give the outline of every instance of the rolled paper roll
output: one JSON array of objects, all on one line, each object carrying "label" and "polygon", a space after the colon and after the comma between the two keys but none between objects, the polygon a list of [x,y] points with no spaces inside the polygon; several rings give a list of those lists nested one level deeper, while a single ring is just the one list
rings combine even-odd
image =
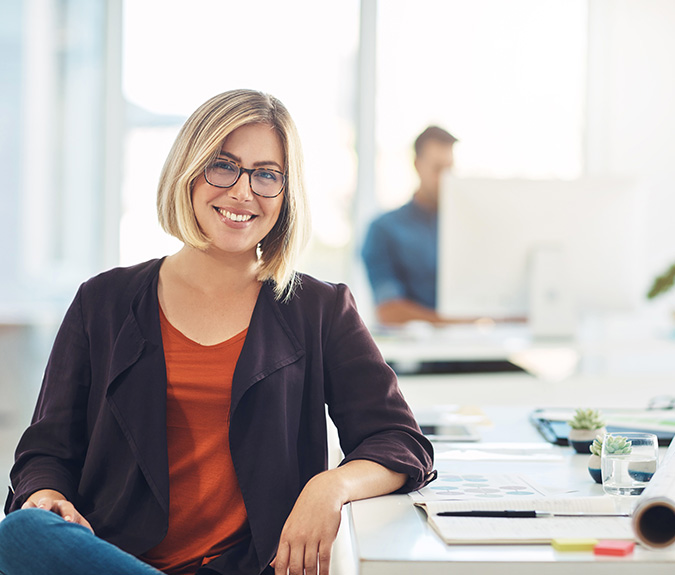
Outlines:
[{"label": "rolled paper roll", "polygon": [[[675,543],[675,437],[671,443],[658,470],[654,473],[649,483],[640,497],[633,513],[632,524],[636,537],[642,544],[654,548],[662,548],[667,547]],[[635,472],[648,473],[649,470],[634,469]]]}]

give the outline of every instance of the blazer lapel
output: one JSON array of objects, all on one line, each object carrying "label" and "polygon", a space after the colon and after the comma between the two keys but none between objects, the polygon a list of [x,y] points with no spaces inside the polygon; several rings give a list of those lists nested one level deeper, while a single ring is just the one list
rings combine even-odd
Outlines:
[{"label": "blazer lapel", "polygon": [[276,371],[293,363],[306,353],[288,325],[279,308],[283,304],[276,301],[270,284],[264,283],[261,289],[250,323],[246,339],[239,358],[233,377],[231,403],[231,412],[233,413],[244,395],[253,385]]},{"label": "blazer lapel", "polygon": [[106,395],[109,406],[129,443],[131,449],[151,489],[168,515],[169,489],[168,460],[166,430],[166,368],[161,337],[157,291],[158,275],[155,275],[139,294],[123,324],[114,345],[111,357],[111,367]]},{"label": "blazer lapel", "polygon": [[[157,296],[157,274],[148,285],[141,292],[129,313],[116,340],[111,359],[110,374],[107,391],[107,400],[153,493],[168,514],[169,489],[168,458],[166,432],[166,368],[162,343]],[[266,283],[262,287],[253,313],[244,345],[233,376],[231,406],[232,413],[246,392],[255,384],[280,369],[297,361],[305,352],[285,320],[274,297],[271,287]]]}]

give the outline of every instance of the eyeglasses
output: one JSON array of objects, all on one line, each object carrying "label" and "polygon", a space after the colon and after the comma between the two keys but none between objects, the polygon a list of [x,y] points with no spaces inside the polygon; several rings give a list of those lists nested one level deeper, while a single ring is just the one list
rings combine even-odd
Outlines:
[{"label": "eyeglasses", "polygon": [[228,188],[232,187],[236,184],[243,173],[249,174],[249,185],[252,192],[257,195],[266,198],[273,198],[279,195],[283,190],[286,180],[286,175],[279,171],[267,168],[263,168],[249,169],[241,167],[231,161],[222,159],[218,159],[211,164],[205,167],[204,174],[207,182],[215,187],[224,188]]}]

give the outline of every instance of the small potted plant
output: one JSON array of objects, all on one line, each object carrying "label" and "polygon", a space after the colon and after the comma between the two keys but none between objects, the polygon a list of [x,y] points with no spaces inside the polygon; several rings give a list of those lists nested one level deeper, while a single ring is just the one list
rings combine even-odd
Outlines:
[{"label": "small potted plant", "polygon": [[591,454],[588,461],[588,469],[589,473],[596,483],[602,484],[601,466],[602,436],[597,436],[594,440],[589,449],[590,449]]},{"label": "small potted plant", "polygon": [[[588,471],[596,483],[602,483],[601,464],[601,457],[603,442],[603,436],[599,435],[594,440],[590,447],[591,454],[588,463]],[[606,439],[607,443],[606,451],[611,454],[622,455],[627,455],[631,453],[632,449],[631,443],[626,437],[618,435],[608,435]]]},{"label": "small potted plant", "polygon": [[568,423],[571,429],[568,435],[568,441],[577,453],[588,453],[591,445],[598,434],[601,436],[605,433],[605,423],[599,411],[591,408],[586,409],[578,408],[575,412],[574,416]]}]

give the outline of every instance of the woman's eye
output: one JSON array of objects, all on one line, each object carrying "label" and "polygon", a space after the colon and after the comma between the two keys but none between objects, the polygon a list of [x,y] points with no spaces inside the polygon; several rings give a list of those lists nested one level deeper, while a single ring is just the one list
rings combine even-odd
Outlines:
[{"label": "woman's eye", "polygon": [[264,170],[259,170],[254,173],[254,177],[271,182],[277,182],[278,176],[274,171]]},{"label": "woman's eye", "polygon": [[229,162],[223,160],[214,162],[213,167],[214,169],[225,172],[229,171],[233,172],[237,172],[237,167],[233,164]]}]

